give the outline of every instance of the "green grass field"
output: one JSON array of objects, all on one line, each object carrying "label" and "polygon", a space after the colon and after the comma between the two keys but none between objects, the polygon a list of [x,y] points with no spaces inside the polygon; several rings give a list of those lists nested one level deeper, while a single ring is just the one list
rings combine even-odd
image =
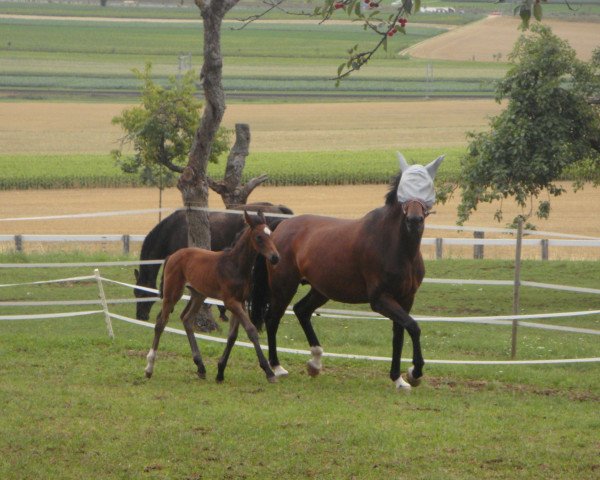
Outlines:
[{"label": "green grass field", "polygon": [[[305,357],[282,354],[281,358],[291,375],[274,386],[267,384],[251,349],[234,348],[223,385],[213,382],[222,345],[200,340],[208,371],[208,381],[197,380],[185,336],[164,333],[154,375],[148,382],[142,375],[153,331],[113,320],[116,339],[109,341],[101,314],[88,317],[30,321],[0,321],[0,399],[4,407],[0,422],[1,478],[339,478],[484,479],[511,478],[594,479],[599,468],[597,439],[600,386],[597,363],[575,365],[495,366],[426,365],[424,383],[409,394],[397,394],[387,377],[388,363],[325,358],[323,375],[313,380],[304,373]],[[511,327],[421,322],[425,359],[508,360]],[[506,287],[469,288],[424,284],[417,297],[414,314],[459,315],[510,313],[512,292]],[[314,323],[326,351],[389,356],[391,337],[389,321],[318,319]],[[596,336],[520,328],[518,359],[544,359],[599,356]],[[525,262],[523,279],[595,287],[595,262]],[[510,279],[512,274],[511,261],[428,261],[428,277]],[[74,283],[2,288],[1,300],[96,299],[98,291],[93,280],[82,284]],[[521,303],[525,313],[598,309],[597,296],[526,289]],[[91,268],[0,270],[0,284],[91,274]],[[109,261],[110,256],[2,256],[0,262]],[[286,316],[279,333],[280,346],[307,348],[296,319]],[[90,307],[3,307],[0,315],[86,309]],[[600,329],[600,316],[563,319],[545,322]],[[99,267],[104,277],[131,282],[132,267]],[[130,290],[106,284],[108,298],[131,298]],[[111,305],[111,311],[133,316],[133,305]],[[169,326],[182,328],[175,314]],[[408,344],[402,357],[411,356]]]}]

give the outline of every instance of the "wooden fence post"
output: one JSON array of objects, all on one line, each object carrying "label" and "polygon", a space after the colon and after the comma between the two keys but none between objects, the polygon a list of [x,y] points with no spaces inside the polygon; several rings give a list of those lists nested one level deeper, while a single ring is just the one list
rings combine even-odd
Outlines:
[{"label": "wooden fence post", "polygon": [[[517,232],[515,259],[515,270],[513,298],[513,315],[519,315],[520,293],[520,281],[521,259],[521,253],[523,230],[523,222],[521,218],[519,218]],[[518,320],[513,319],[512,324],[511,354],[511,358],[514,359],[516,355],[517,343],[517,334]]]},{"label": "wooden fence post", "polygon": [[435,245],[436,259],[440,260],[443,256],[443,239],[441,238],[436,238],[435,241]]},{"label": "wooden fence post", "polygon": [[[476,259],[483,259],[484,257],[484,245],[474,245],[473,250],[473,258]],[[474,238],[479,239],[483,239],[485,235],[483,231],[475,231],[473,234]]]},{"label": "wooden fence post", "polygon": [[14,238],[15,244],[15,248],[17,252],[22,252],[23,250],[23,239],[22,235],[15,235]]},{"label": "wooden fence post", "polygon": [[123,248],[123,254],[128,255],[130,251],[130,236],[129,234],[125,234],[122,236]]},{"label": "wooden fence post", "polygon": [[548,260],[549,258],[549,240],[547,239],[542,239],[541,242],[541,252],[542,260]]}]

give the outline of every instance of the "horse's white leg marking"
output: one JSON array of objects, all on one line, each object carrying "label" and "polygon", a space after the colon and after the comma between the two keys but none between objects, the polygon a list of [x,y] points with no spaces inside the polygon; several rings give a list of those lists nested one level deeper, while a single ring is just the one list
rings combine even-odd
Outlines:
[{"label": "horse's white leg marking", "polygon": [[147,355],[147,360],[148,362],[145,371],[146,376],[149,378],[152,376],[154,365],[156,358],[156,352],[154,349],[150,349],[148,354]]},{"label": "horse's white leg marking", "polygon": [[412,386],[401,377],[403,376],[399,376],[397,380],[394,381],[397,390],[400,391],[410,391],[412,387],[410,387]]},{"label": "horse's white leg marking", "polygon": [[278,365],[273,368],[274,367],[271,367],[276,377],[279,377],[286,376],[290,373],[280,365]]},{"label": "horse's white leg marking", "polygon": [[308,372],[311,376],[315,376],[319,374],[322,368],[322,364],[321,359],[323,352],[322,347],[318,346],[314,346],[310,348],[312,357],[307,363]]}]

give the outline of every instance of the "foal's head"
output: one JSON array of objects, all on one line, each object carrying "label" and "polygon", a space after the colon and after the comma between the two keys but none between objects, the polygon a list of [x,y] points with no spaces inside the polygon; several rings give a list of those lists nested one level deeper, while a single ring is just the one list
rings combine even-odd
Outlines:
[{"label": "foal's head", "polygon": [[246,211],[244,211],[245,220],[250,229],[250,240],[254,249],[260,254],[264,256],[270,263],[274,265],[278,263],[280,256],[271,238],[271,231],[267,225],[267,223],[263,213],[259,210],[256,216],[252,216]]},{"label": "foal's head", "polygon": [[386,198],[386,204],[397,203],[402,204],[402,209],[406,220],[405,224],[409,233],[414,233],[421,235],[424,228],[424,220],[429,214],[431,209],[435,203],[435,198],[434,179],[438,168],[445,156],[441,156],[425,166],[419,165],[409,165],[399,151],[397,154],[400,165],[401,173],[394,186],[396,191],[391,191]]}]

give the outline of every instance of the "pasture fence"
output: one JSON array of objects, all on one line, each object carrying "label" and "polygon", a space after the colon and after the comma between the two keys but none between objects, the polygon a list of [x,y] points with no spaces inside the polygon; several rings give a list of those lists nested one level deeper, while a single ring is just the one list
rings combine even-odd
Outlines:
[{"label": "pasture fence", "polygon": [[[432,259],[443,259],[445,250],[452,247],[472,247],[474,259],[484,259],[485,247],[508,247],[513,252],[518,242],[516,229],[508,229],[488,227],[476,227],[433,225],[427,224],[426,234],[430,231],[450,231],[462,234],[472,232],[473,238],[441,237],[424,236],[421,245],[426,248],[432,248]],[[49,234],[0,234],[0,244],[12,244],[16,252],[24,252],[27,244],[55,244],[59,243],[74,244],[120,244],[123,254],[131,254],[133,242],[140,244],[145,239],[145,235],[132,234],[73,235]],[[535,238],[522,238],[522,246],[535,249],[539,252],[534,257],[549,261],[551,250],[563,248],[588,249],[598,249],[600,245],[600,238],[571,234],[531,230],[524,230],[522,235]],[[0,218],[0,223],[31,221],[44,221],[146,214],[160,212],[172,213],[175,209],[163,208],[157,209],[133,210],[33,217]],[[221,212],[233,214],[241,214],[238,210],[204,208],[210,212]],[[509,236],[513,238],[486,238],[486,234]],[[289,215],[272,214],[278,217],[285,217]],[[192,209],[202,209],[197,206]]]},{"label": "pasture fence", "polygon": [[[95,267],[93,275],[7,284],[0,284],[0,293],[4,288],[37,285],[96,281],[98,289],[98,298],[94,300],[84,299],[80,300],[14,301],[0,301],[0,308],[14,307],[73,306],[96,306],[101,308],[73,312],[30,314],[22,315],[10,314],[0,316],[0,321],[58,319],[83,316],[100,315],[104,317],[109,337],[114,338],[112,319],[153,329],[154,324],[138,320],[110,311],[110,305],[160,300],[157,296],[142,299],[126,298],[110,299],[106,297],[103,284],[107,283],[124,287],[128,289],[141,288],[152,293],[158,293],[157,290],[141,287],[104,277],[100,273],[99,266],[129,266],[140,262],[79,262],[81,263],[0,264],[0,269],[28,269],[52,268]],[[426,316],[414,315],[415,319],[421,322],[455,322],[494,325],[514,325],[516,321],[519,326],[568,333],[600,335],[600,330],[543,323],[539,323],[540,319],[546,319],[600,315],[600,310],[496,316],[454,317]],[[435,364],[490,365],[538,365],[600,362],[600,357],[587,357],[585,358],[516,360],[457,360],[427,359],[428,363]],[[320,308],[314,313],[318,316],[330,318],[364,320],[388,320],[374,312]],[[600,294],[600,289],[587,288],[531,282],[519,282],[523,286],[584,293]],[[426,278],[424,282],[452,284],[468,284],[506,286],[515,283],[510,281],[485,280],[437,279]],[[328,352],[325,356],[338,358],[379,361],[391,361],[386,357]],[[308,350],[285,348],[278,348],[279,352],[304,355],[311,355]],[[224,343],[227,339],[216,336],[196,334],[197,338],[209,341]],[[185,335],[183,330],[167,327],[165,331]],[[239,341],[235,345],[252,348],[252,343]],[[223,303],[213,299],[207,299],[209,303],[218,305]],[[160,261],[146,261],[145,263],[160,263]],[[286,314],[293,314],[293,310],[288,310]],[[539,320],[531,322],[526,320]]]}]

